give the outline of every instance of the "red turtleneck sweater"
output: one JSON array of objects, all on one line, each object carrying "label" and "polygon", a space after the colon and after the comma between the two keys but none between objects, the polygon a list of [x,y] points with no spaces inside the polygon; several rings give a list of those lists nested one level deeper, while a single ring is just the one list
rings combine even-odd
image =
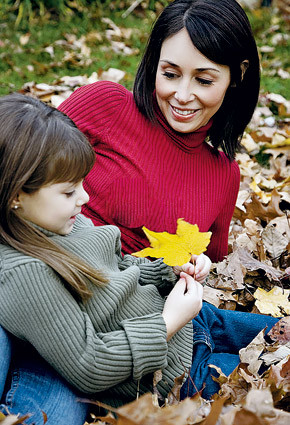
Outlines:
[{"label": "red turtleneck sweater", "polygon": [[129,253],[140,250],[149,244],[142,230],[142,225],[154,231],[166,231],[175,234],[177,218],[182,218],[193,224],[197,224],[201,232],[212,231],[212,238],[206,254],[214,261],[220,261],[228,253],[228,233],[238,191],[240,177],[237,162],[230,162],[222,152],[216,157],[211,146],[204,141],[211,123],[193,133],[185,134],[175,132],[166,122],[157,105],[155,105],[158,122],[154,125],[137,110],[132,93],[119,84],[103,81],[82,87],[75,91],[59,108],[70,117],[89,139],[96,153],[96,163],[85,180],[85,188],[90,196],[90,201],[83,209],[84,214],[92,219],[96,225],[113,224],[120,228],[122,235],[123,251]]}]

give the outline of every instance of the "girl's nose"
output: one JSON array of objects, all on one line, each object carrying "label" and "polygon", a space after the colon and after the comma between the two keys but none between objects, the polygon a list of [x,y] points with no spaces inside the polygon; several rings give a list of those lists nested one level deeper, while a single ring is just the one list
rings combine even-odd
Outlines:
[{"label": "girl's nose", "polygon": [[79,205],[77,206],[81,206],[85,204],[89,201],[89,196],[88,194],[82,186],[80,196],[79,195],[77,203]]}]

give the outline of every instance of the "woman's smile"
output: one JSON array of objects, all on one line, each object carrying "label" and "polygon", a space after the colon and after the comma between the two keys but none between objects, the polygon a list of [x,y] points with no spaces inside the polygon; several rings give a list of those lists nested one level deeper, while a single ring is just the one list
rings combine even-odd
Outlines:
[{"label": "woman's smile", "polygon": [[182,120],[187,119],[191,119],[195,113],[196,114],[198,111],[198,109],[181,109],[172,105],[170,105],[172,109],[172,112],[177,119],[181,119]]}]

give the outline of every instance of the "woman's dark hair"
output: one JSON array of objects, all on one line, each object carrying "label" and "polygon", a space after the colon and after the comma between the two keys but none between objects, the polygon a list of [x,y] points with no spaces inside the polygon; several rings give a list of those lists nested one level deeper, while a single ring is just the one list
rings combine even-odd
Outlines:
[{"label": "woman's dark hair", "polygon": [[[144,55],[137,72],[134,87],[134,95],[135,101],[141,113],[151,120],[155,121],[152,95],[155,88],[156,75],[162,44],[164,40],[185,28],[189,35],[195,47],[206,57],[217,64],[230,66],[231,82],[226,94],[222,105],[213,118],[213,124],[209,132],[210,141],[216,150],[221,147],[229,158],[233,159],[236,151],[239,146],[242,135],[253,114],[258,99],[260,78],[259,58],[257,48],[247,16],[236,0],[175,0],[165,8],[157,20],[152,30]],[[242,79],[241,63],[248,60],[248,67]]]},{"label": "woman's dark hair", "polygon": [[87,139],[77,128],[71,119],[58,110],[34,98],[19,94],[12,94],[0,98],[0,243],[12,246],[19,251],[43,261],[55,270],[78,296],[84,299],[91,294],[87,284],[89,280],[98,285],[103,285],[106,281],[102,274],[77,257],[56,244],[47,236],[28,221],[22,218],[18,211],[12,208],[13,201],[17,198],[18,192],[34,193],[42,187],[50,184],[68,182],[77,183],[86,176],[93,166],[95,159],[95,154]]}]

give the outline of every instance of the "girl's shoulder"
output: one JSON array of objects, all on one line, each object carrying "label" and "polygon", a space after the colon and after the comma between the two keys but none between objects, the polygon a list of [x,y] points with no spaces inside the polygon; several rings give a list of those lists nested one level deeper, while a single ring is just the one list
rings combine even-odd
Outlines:
[{"label": "girl's shoulder", "polygon": [[[101,242],[112,247],[118,247],[120,243],[120,231],[118,227],[112,225],[96,226],[93,223],[90,219],[81,214],[78,214],[72,230],[69,234],[65,236],[59,235],[49,232],[48,235],[55,243],[59,244],[64,248],[73,252],[72,246],[76,245],[86,246],[82,243],[84,242],[97,245]],[[51,269],[46,263],[39,259],[23,253],[8,245],[0,244],[0,275],[2,275],[6,272],[14,271],[16,273],[20,266],[27,271],[32,267],[42,269],[43,267]],[[77,240],[79,243],[75,244]]]},{"label": "girl's shoulder", "polygon": [[45,265],[42,261],[27,254],[25,254],[8,245],[0,244],[0,275],[3,275],[3,273],[8,272],[12,270],[16,270],[20,267],[27,267],[33,263],[37,263],[39,265]]}]

